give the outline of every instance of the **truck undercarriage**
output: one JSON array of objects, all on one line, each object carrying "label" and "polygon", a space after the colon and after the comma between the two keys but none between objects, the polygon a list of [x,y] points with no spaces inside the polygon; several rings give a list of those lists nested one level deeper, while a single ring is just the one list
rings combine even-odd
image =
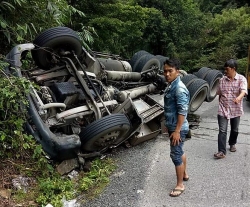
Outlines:
[{"label": "truck undercarriage", "polygon": [[[155,57],[143,62],[141,57],[150,57],[145,55],[129,62],[122,59],[118,56],[86,51],[76,33],[68,27],[56,27],[47,30],[39,35],[33,43],[21,44],[13,48],[7,56],[9,64],[8,73],[31,81],[30,92],[27,98],[29,102],[27,121],[26,127],[28,132],[36,138],[50,158],[61,161],[81,156],[85,158],[101,154],[110,148],[114,148],[125,142],[134,145],[156,137],[161,131],[164,120],[163,111],[163,91],[165,87],[165,79],[162,73],[162,65]],[[191,95],[190,114],[198,109],[207,96],[210,86],[206,81],[198,78],[188,80],[184,75],[183,82],[190,86]],[[32,67],[23,68],[23,60],[30,60]],[[221,76],[216,73],[213,77],[213,83]],[[137,63],[134,68],[133,61]],[[213,100],[213,96],[209,101]]]}]

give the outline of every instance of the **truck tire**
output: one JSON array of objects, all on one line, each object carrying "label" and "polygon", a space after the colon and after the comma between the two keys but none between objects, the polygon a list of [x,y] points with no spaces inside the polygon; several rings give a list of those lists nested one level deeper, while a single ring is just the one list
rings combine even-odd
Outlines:
[{"label": "truck tire", "polygon": [[68,51],[74,51],[77,56],[79,56],[82,52],[82,47],[81,42],[76,32],[71,29],[67,27],[55,27],[47,30],[46,30],[37,36],[33,42],[34,46],[35,44],[35,49],[31,51],[32,56],[37,65],[38,66],[43,69],[49,69],[52,65],[53,67],[52,59],[53,61],[53,54],[57,55],[55,56],[60,56],[60,52],[61,50]]},{"label": "truck tire", "polygon": [[187,87],[194,81],[198,78],[198,77],[192,74],[188,74],[186,75],[182,77],[181,76],[181,80],[185,85]]},{"label": "truck tire", "polygon": [[142,55],[137,61],[134,66],[133,71],[136,72],[141,72],[144,66],[150,59],[154,57],[154,55],[147,53],[149,54]]},{"label": "truck tire", "polygon": [[196,111],[201,105],[204,101],[206,99],[209,87],[207,82],[205,80],[198,78],[197,78],[187,87],[189,91],[190,95],[189,112],[190,113],[192,113]]},{"label": "truck tire", "polygon": [[153,68],[154,67],[160,69],[160,61],[159,60],[155,58],[150,58],[152,59],[149,59],[143,67],[141,71],[137,71],[140,72],[142,72]]},{"label": "truck tire", "polygon": [[184,70],[179,70],[180,77],[182,78],[187,75],[189,74]]},{"label": "truck tire", "polygon": [[142,55],[149,54],[148,52],[144,50],[139,50],[141,51],[136,52],[132,57],[129,62],[132,68],[134,68],[134,66],[136,62]]},{"label": "truck tire", "polygon": [[195,75],[200,78],[203,79],[205,78],[209,71],[213,70],[212,69],[207,67],[203,67],[199,69],[199,70]]},{"label": "truck tire", "polygon": [[164,63],[166,59],[169,59],[169,57],[166,57],[161,55],[157,55],[154,57],[160,61],[160,70],[163,74],[164,67]]},{"label": "truck tire", "polygon": [[111,146],[120,144],[126,137],[127,132],[130,130],[131,126],[130,122],[127,117],[123,114],[111,114],[93,122],[86,127],[82,129],[82,130],[79,135],[80,136],[81,144],[81,149],[84,151],[88,152],[101,151],[107,149]]},{"label": "truck tire", "polygon": [[219,81],[220,79],[223,75],[220,71],[216,70],[210,70],[206,76],[204,80],[206,80],[208,82],[209,88],[209,92],[208,90],[206,101],[209,102],[213,101],[215,98],[217,94],[216,95],[217,88],[219,84]]}]

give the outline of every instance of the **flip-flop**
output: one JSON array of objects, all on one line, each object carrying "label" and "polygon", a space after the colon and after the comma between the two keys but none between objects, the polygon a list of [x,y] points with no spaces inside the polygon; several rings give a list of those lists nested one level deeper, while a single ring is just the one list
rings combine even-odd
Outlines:
[{"label": "flip-flop", "polygon": [[[186,189],[180,190],[182,189],[175,189],[177,188],[174,189],[170,192],[169,196],[173,197],[177,197],[181,195],[184,191]],[[175,192],[181,192],[178,194],[171,194]]]},{"label": "flip-flop", "polygon": [[185,178],[184,176],[183,181],[188,181],[189,179],[189,177]]}]

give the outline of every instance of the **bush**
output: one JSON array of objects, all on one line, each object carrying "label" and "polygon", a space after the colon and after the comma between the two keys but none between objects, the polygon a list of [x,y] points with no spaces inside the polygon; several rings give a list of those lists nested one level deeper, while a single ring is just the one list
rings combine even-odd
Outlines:
[{"label": "bush", "polygon": [[[61,207],[63,198],[64,199],[70,200],[82,193],[86,194],[86,198],[94,196],[101,192],[102,190],[109,181],[109,176],[115,169],[115,165],[111,159],[102,160],[98,159],[94,160],[90,172],[81,172],[77,180],[71,180],[66,177],[61,177],[55,170],[56,163],[50,164],[44,155],[44,152],[40,144],[37,144],[34,138],[30,135],[26,134],[24,128],[26,120],[28,103],[26,98],[29,92],[30,85],[31,83],[26,79],[7,75],[4,69],[5,65],[0,61],[0,70],[1,74],[0,79],[0,138],[1,142],[0,149],[0,156],[2,164],[0,170],[5,169],[6,174],[1,174],[2,179],[0,179],[0,188],[10,189],[14,186],[4,184],[6,180],[10,183],[13,178],[18,175],[22,175],[24,177],[31,177],[36,178],[36,182],[29,188],[28,192],[26,192],[19,190],[12,191],[12,196],[11,200],[16,204],[21,202],[23,206],[29,206],[29,203],[37,203],[40,207],[49,203],[56,207]],[[0,197],[0,205],[7,201],[1,201]]]},{"label": "bush", "polygon": [[1,69],[0,86],[0,120],[1,118],[0,127],[0,138],[1,142],[0,151],[0,157],[12,157],[13,153],[17,157],[22,157],[26,155],[29,150],[35,148],[35,142],[32,137],[26,134],[23,127],[25,123],[28,103],[26,98],[27,92],[28,94],[30,84],[28,80],[12,76],[8,76],[3,69]]}]

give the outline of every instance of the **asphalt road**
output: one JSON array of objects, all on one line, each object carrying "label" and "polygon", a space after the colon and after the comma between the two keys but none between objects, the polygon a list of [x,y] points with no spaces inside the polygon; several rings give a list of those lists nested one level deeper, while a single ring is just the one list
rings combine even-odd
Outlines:
[{"label": "asphalt road", "polygon": [[216,99],[212,102],[204,102],[200,108],[194,113],[201,117],[201,121],[198,128],[192,130],[192,138],[185,142],[184,148],[187,155],[187,168],[190,178],[188,182],[185,182],[185,192],[179,197],[173,198],[168,195],[171,189],[175,187],[176,181],[174,166],[169,156],[169,138],[165,135],[160,135],[155,139],[151,140],[129,149],[120,147],[112,153],[112,157],[118,161],[118,169],[112,177],[109,185],[99,197],[82,205],[86,207],[178,207],[250,207],[250,102],[244,101],[244,108],[245,114],[241,117],[240,131],[237,146],[237,151],[233,153],[228,151],[225,159],[217,160],[213,159],[213,155],[217,150],[217,136],[218,132],[217,115],[218,100]]}]

